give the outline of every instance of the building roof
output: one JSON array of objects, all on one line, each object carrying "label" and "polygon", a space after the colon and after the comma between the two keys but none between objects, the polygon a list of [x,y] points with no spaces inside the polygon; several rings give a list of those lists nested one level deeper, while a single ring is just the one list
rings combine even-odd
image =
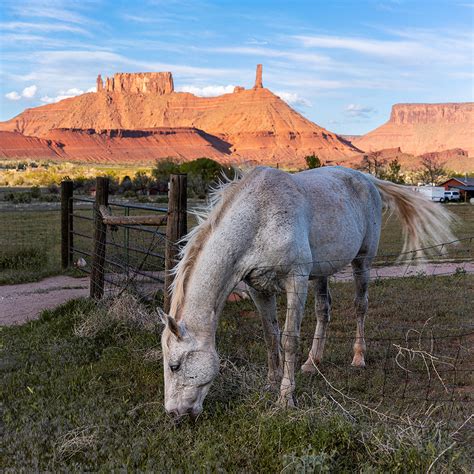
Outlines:
[{"label": "building roof", "polygon": [[457,185],[453,186],[449,186],[452,188],[458,189],[464,191],[474,191],[474,185],[470,186]]},{"label": "building roof", "polygon": [[452,180],[455,180],[461,183],[465,186],[474,186],[474,177],[452,177],[441,184],[441,186],[445,185],[447,183]]}]

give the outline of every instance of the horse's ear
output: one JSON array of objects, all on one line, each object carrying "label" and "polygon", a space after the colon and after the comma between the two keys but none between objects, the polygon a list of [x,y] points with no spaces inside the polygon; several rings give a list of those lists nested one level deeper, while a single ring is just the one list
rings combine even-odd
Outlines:
[{"label": "horse's ear", "polygon": [[167,326],[170,331],[175,335],[178,340],[182,339],[182,335],[180,331],[180,328],[178,324],[175,319],[168,315],[167,316]]},{"label": "horse's ear", "polygon": [[157,308],[157,312],[159,316],[162,323],[163,324],[174,334],[177,339],[182,339],[182,330],[174,318],[173,318],[164,312],[161,308]]}]

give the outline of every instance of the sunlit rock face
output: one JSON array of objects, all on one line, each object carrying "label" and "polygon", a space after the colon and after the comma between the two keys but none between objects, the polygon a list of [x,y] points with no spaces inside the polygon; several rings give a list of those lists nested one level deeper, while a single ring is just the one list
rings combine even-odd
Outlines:
[{"label": "sunlit rock face", "polygon": [[359,148],[367,152],[389,148],[400,147],[403,152],[416,155],[447,150],[462,149],[470,156],[474,156],[474,103],[411,104],[397,104],[392,107],[390,118],[388,122],[363,136],[355,139],[351,142]]},{"label": "sunlit rock face", "polygon": [[[193,159],[197,155],[210,157],[223,162],[249,162],[295,168],[305,167],[305,156],[315,154],[324,160],[338,162],[358,154],[359,150],[345,140],[305,118],[263,85],[263,68],[258,64],[253,88],[235,87],[234,92],[215,97],[199,97],[187,92],[175,92],[173,78],[171,72],[147,73],[119,73],[104,79],[99,75],[96,80],[96,92],[87,93],[51,104],[26,110],[9,121],[0,123],[0,130],[51,140],[60,144],[61,158],[81,156],[88,161],[119,161],[132,158],[134,146],[136,150],[135,156],[150,162],[162,157],[176,157],[182,159]],[[131,131],[144,131],[134,135]]]}]

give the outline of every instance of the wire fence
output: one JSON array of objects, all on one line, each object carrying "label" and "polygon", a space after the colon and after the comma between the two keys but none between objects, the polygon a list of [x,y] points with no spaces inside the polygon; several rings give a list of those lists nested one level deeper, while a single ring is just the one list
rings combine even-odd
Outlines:
[{"label": "wire fence", "polygon": [[[296,398],[310,401],[322,396],[328,397],[354,417],[356,413],[381,417],[390,422],[423,428],[427,417],[437,422],[437,428],[454,432],[462,425],[462,435],[472,427],[474,357],[474,327],[472,318],[474,311],[474,236],[422,250],[432,252],[428,263],[415,254],[405,256],[413,258],[407,263],[398,262],[398,254],[378,255],[371,269],[345,267],[329,278],[332,301],[327,333],[322,336],[314,333],[317,320],[329,316],[322,313],[318,289],[311,283],[308,290],[297,287],[281,287],[282,293],[275,298],[282,330],[278,334],[279,340],[296,338],[295,332],[285,330],[285,313],[300,304],[305,308],[297,350],[296,369],[305,363],[314,341],[326,343],[322,361],[316,361],[309,377],[297,376]],[[167,238],[159,227],[118,225],[107,227],[107,253],[105,268],[108,297],[131,293],[143,301],[160,304],[164,281],[164,266],[163,253]],[[241,367],[240,379],[229,377],[228,384],[248,385],[255,367],[252,358],[256,351],[265,360],[265,342],[258,313],[248,296],[249,287],[241,282],[232,292],[221,319],[221,326],[230,330],[219,338],[218,344],[221,355],[234,366]],[[360,274],[370,273],[369,302],[365,332],[365,369],[351,368],[357,323],[352,280]],[[341,265],[339,260],[303,262],[293,268],[291,275],[295,282],[307,276],[308,263],[326,273]],[[288,278],[288,268],[264,267],[256,269],[261,278],[270,273],[274,282]],[[138,206],[129,209],[111,204],[114,214],[148,213],[152,210]],[[288,363],[283,355],[281,370]]]},{"label": "wire fence", "polygon": [[[153,227],[141,225],[116,224],[103,228],[106,250],[103,268],[105,287],[105,295],[110,296],[117,295],[125,291],[139,295],[143,299],[154,299],[162,292],[164,282],[165,234],[162,227]],[[72,216],[73,222],[71,232],[73,236],[73,263],[78,269],[87,274],[91,273],[94,248],[93,244],[94,236],[94,220],[103,218],[95,211],[93,199],[73,197],[74,209]],[[146,214],[166,215],[167,209],[129,203],[109,202],[109,208],[115,217],[122,215],[127,217]]]},{"label": "wire fence", "polygon": [[[292,277],[305,277],[308,264],[326,274],[339,269],[328,281],[332,297],[330,321],[325,335],[315,334],[317,320],[325,317],[320,305],[321,294],[310,284],[308,293],[295,286],[275,298],[282,329],[277,337],[295,338],[295,333],[284,329],[285,315],[289,305],[304,306],[299,343],[296,350],[296,369],[305,363],[313,343],[325,343],[323,359],[315,362],[311,375],[296,377],[296,398],[303,404],[326,396],[350,416],[363,413],[396,423],[424,427],[426,418],[435,419],[439,427],[454,433],[464,433],[472,428],[474,356],[474,235],[427,249],[432,255],[426,263],[415,252],[409,262],[400,262],[398,252],[380,252],[369,269],[359,269],[354,272],[370,273],[369,304],[365,325],[365,370],[351,367],[357,324],[353,285],[354,271],[350,266],[339,268],[341,261],[320,259],[316,262],[302,262],[293,269]],[[105,245],[103,268],[105,295],[113,297],[130,293],[143,302],[161,305],[165,276],[165,246],[175,242],[167,241],[163,226],[118,224],[105,226],[102,235]],[[223,313],[218,334],[218,347],[223,359],[223,371],[227,392],[230,397],[236,386],[262,388],[253,382],[255,372],[261,375],[267,353],[259,315],[248,296],[249,288],[240,283],[233,291]],[[36,266],[48,271],[58,271],[61,240],[59,209],[1,213],[2,221],[11,223],[0,227],[0,244],[17,256],[19,250],[31,249],[31,257],[48,254],[48,265],[41,259]],[[94,246],[94,222],[101,218],[92,199],[73,196],[69,233],[72,237],[71,261],[78,270],[90,275],[96,250]],[[110,201],[109,208],[114,216],[166,215],[168,208]],[[288,277],[288,270],[274,266],[255,269],[262,276],[270,274],[275,282]],[[31,260],[25,259],[25,266],[31,270]]]},{"label": "wire fence", "polygon": [[[466,239],[463,250],[472,260],[448,265],[444,262],[432,262],[421,271],[408,272],[412,264],[399,265],[387,275],[373,277],[369,288],[369,302],[365,325],[365,365],[363,369],[351,366],[355,342],[362,343],[356,336],[357,319],[354,304],[354,287],[349,282],[349,270],[338,276],[332,277],[330,283],[332,302],[329,314],[323,314],[317,288],[311,287],[308,294],[290,290],[289,294],[277,297],[278,318],[282,328],[278,336],[280,340],[296,338],[295,332],[285,327],[285,314],[291,307],[305,302],[295,364],[296,371],[311,360],[310,374],[306,373],[296,376],[296,398],[306,407],[321,397],[328,397],[350,416],[375,416],[402,426],[426,428],[436,423],[437,428],[466,436],[472,431],[474,355],[474,268],[472,258],[472,239]],[[265,346],[265,338],[261,333],[259,316],[251,302],[245,299],[246,288],[240,284],[232,303],[227,305],[223,315],[225,326],[231,324],[232,329],[242,335],[233,344],[240,348],[237,355],[226,352],[230,337],[221,342],[221,349],[236,365],[249,366],[256,345]],[[310,355],[315,341],[317,346],[324,342],[324,353],[318,360]],[[327,319],[327,334],[314,333],[317,321]],[[289,370],[282,347],[282,368],[284,372]]]}]

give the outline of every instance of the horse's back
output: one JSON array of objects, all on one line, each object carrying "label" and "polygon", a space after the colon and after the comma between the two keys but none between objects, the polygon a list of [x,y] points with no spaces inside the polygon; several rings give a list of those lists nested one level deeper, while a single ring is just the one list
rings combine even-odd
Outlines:
[{"label": "horse's back", "polygon": [[314,259],[324,261],[333,260],[335,269],[345,265],[361,254],[374,256],[377,250],[380,235],[382,203],[379,192],[371,180],[361,172],[341,167],[324,167],[318,169],[305,171],[293,175],[293,179],[300,185],[312,210],[310,238]]},{"label": "horse's back", "polygon": [[323,269],[316,265],[313,270],[314,273],[332,274],[349,263],[360,253],[375,254],[377,248],[380,231],[381,211],[381,201],[379,193],[369,178],[357,171],[340,167],[327,167],[291,174],[273,168],[257,167],[244,178],[241,199],[237,206],[250,206],[258,216],[259,237],[262,242],[259,254],[264,258],[318,262],[329,262]]}]

